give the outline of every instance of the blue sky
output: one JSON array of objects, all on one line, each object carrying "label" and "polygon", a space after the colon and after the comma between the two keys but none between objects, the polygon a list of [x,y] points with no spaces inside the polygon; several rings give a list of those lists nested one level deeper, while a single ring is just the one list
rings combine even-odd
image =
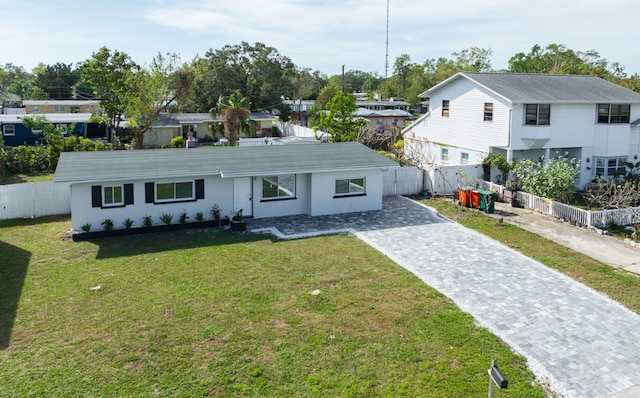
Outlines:
[{"label": "blue sky", "polygon": [[[146,64],[159,52],[175,52],[185,61],[230,44],[262,42],[277,49],[280,54],[289,57],[298,67],[307,67],[331,75],[341,73],[341,68],[385,74],[386,8],[387,0],[240,0],[233,1],[213,0],[31,0],[27,1],[1,0],[3,37],[0,41],[0,64],[11,63],[31,69],[39,63],[75,63],[87,59],[102,46],[128,53],[137,63]],[[563,44],[576,51],[595,50],[610,62],[621,62],[628,74],[640,73],[639,23],[640,7],[638,0],[494,0],[490,2],[474,0],[429,1],[423,0],[390,0],[389,25],[389,75],[396,57],[406,52],[416,64],[438,57],[452,58],[451,54],[474,46],[493,50],[492,65],[495,69],[507,68],[508,59],[519,52],[529,52],[533,45]]]}]

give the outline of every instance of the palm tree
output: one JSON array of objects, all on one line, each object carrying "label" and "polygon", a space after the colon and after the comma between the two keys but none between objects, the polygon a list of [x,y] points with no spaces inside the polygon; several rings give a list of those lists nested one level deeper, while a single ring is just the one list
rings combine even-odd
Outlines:
[{"label": "palm tree", "polygon": [[239,138],[240,132],[248,132],[250,129],[249,117],[250,113],[249,109],[250,105],[248,98],[244,97],[238,90],[227,97],[220,96],[216,106],[210,112],[214,117],[220,115],[224,120],[225,126],[227,134],[227,138],[230,146],[235,146]]}]

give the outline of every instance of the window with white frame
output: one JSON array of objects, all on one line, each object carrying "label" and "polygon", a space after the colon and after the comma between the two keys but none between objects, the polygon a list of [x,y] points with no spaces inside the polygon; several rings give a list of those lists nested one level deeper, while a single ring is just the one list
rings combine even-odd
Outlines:
[{"label": "window with white frame", "polygon": [[626,157],[614,157],[612,158],[595,158],[595,170],[596,176],[605,177],[612,177],[626,174],[627,168],[626,166],[628,162]]},{"label": "window with white frame", "polygon": [[262,177],[262,198],[267,200],[295,198],[295,177],[294,173],[289,175],[269,176]]},{"label": "window with white frame", "polygon": [[184,181],[186,182],[181,182],[159,183],[155,184],[155,201],[158,202],[175,201],[190,200],[195,198],[193,181]]},{"label": "window with white frame", "polygon": [[359,178],[339,179],[335,179],[335,195],[339,196],[360,195],[365,194],[365,184],[366,180],[363,176]]},{"label": "window with white frame", "polygon": [[450,101],[448,100],[442,100],[442,117],[449,117],[450,103]]},{"label": "window with white frame", "polygon": [[116,186],[102,186],[103,192],[102,198],[103,202],[103,207],[116,206],[120,206],[124,204],[123,185],[118,185]]},{"label": "window with white frame", "polygon": [[469,164],[469,153],[462,152],[461,155],[461,159],[460,163],[461,165],[465,165]]},{"label": "window with white frame", "polygon": [[449,149],[447,148],[441,148],[441,159],[444,163],[445,162],[449,160]]},{"label": "window with white frame", "polygon": [[3,125],[3,135],[6,136],[15,136],[15,125],[11,124],[6,124],[8,125]]},{"label": "window with white frame", "polygon": [[56,105],[54,109],[56,113],[61,113],[65,112],[65,106]]},{"label": "window with white frame", "polygon": [[484,121],[492,121],[493,119],[493,103],[484,103]]},{"label": "window with white frame", "polygon": [[550,104],[525,104],[525,125],[550,125]]}]

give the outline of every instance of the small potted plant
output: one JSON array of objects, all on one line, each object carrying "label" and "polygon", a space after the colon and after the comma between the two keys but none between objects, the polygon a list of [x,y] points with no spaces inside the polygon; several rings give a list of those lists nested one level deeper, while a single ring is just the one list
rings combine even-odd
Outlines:
[{"label": "small potted plant", "polygon": [[246,231],[246,222],[243,221],[243,211],[244,210],[240,209],[235,212],[234,213],[232,217],[230,226],[232,231],[237,231],[241,232]]},{"label": "small potted plant", "polygon": [[214,220],[215,221],[219,224],[217,225],[220,226],[221,209],[220,208],[217,204],[213,204],[212,208],[210,213]]}]

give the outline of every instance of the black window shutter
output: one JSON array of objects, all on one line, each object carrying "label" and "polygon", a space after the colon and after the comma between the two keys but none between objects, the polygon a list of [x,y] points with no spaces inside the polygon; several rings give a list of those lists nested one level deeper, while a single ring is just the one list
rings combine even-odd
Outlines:
[{"label": "black window shutter", "polygon": [[102,207],[102,188],[100,185],[96,185],[91,187],[92,197],[92,207]]},{"label": "black window shutter", "polygon": [[197,179],[199,180],[195,180],[195,187],[196,199],[203,199],[205,198],[204,193],[204,179]]},{"label": "black window shutter", "polygon": [[145,203],[154,203],[154,199],[155,195],[154,190],[154,183],[145,183]]},{"label": "black window shutter", "polygon": [[133,184],[124,184],[124,205],[129,205],[134,204],[134,199]]}]

